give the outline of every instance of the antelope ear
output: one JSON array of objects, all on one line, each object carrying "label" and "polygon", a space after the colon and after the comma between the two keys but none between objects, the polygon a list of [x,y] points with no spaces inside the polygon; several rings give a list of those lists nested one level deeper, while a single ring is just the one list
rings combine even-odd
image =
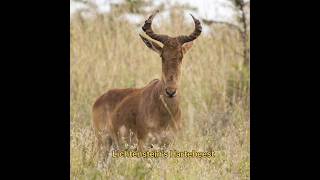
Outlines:
[{"label": "antelope ear", "polygon": [[187,54],[185,53],[192,47],[193,43],[193,41],[185,43],[182,45],[182,50],[183,54]]},{"label": "antelope ear", "polygon": [[146,38],[139,34],[139,35],[148,48],[149,48],[156,52],[160,55],[162,51],[162,47],[157,44],[157,43],[150,40]]}]

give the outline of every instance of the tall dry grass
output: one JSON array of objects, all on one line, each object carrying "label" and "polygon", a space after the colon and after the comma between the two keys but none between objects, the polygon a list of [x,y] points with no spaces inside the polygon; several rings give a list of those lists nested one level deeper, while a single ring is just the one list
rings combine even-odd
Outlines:
[{"label": "tall dry grass", "polygon": [[[111,159],[110,165],[106,168],[99,167],[98,159],[93,154],[94,137],[91,126],[91,112],[92,106],[97,97],[108,90],[114,88],[141,87],[145,85],[154,78],[159,78],[161,73],[161,64],[160,57],[155,53],[147,48],[141,40],[138,34],[139,28],[127,22],[117,20],[116,16],[105,15],[95,19],[87,20],[78,17],[72,18],[70,27],[71,41],[70,49],[71,55],[71,100],[70,104],[71,112],[71,179],[234,179],[249,179],[249,134],[250,130],[249,117],[249,94],[248,90],[249,74],[248,69],[242,66],[243,58],[238,54],[242,52],[240,37],[236,32],[223,27],[214,27],[214,33],[206,35],[202,34],[194,43],[193,47],[184,57],[182,67],[181,91],[182,101],[181,105],[184,127],[178,139],[168,148],[184,151],[198,150],[197,151],[215,150],[215,157],[211,159],[133,159]],[[193,24],[186,23],[183,19],[174,19],[179,17],[172,17],[161,22],[161,27],[155,26],[154,31],[171,35],[188,34],[193,30]]]}]

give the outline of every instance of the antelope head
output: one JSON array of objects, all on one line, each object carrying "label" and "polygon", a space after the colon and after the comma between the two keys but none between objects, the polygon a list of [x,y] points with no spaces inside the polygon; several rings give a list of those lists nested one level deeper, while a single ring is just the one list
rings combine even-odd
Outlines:
[{"label": "antelope head", "polygon": [[153,32],[151,25],[152,25],[152,21],[154,17],[159,11],[154,12],[145,22],[144,26],[142,28],[145,33],[151,38],[163,44],[162,47],[155,42],[144,37],[140,35],[146,46],[159,54],[162,60],[162,82],[164,83],[163,90],[163,94],[170,98],[172,98],[176,96],[178,92],[177,90],[181,72],[181,65],[183,56],[192,46],[192,42],[201,34],[202,28],[199,20],[195,18],[192,14],[190,14],[195,24],[195,28],[193,32],[189,35],[183,35],[175,37],[170,37],[167,35],[157,34]]}]

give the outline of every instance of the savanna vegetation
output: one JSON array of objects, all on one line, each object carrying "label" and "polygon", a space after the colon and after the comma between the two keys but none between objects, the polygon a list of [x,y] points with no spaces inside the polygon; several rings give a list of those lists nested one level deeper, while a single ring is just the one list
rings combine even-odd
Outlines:
[{"label": "savanna vegetation", "polygon": [[[250,161],[249,80],[249,71],[248,64],[244,63],[242,37],[238,31],[226,26],[209,26],[213,30],[206,34],[204,32],[194,43],[192,48],[184,57],[182,66],[181,87],[181,105],[184,128],[176,139],[168,148],[183,151],[215,151],[215,158],[200,158],[112,158],[110,164],[106,167],[101,167],[99,163],[99,156],[94,156],[94,145],[95,139],[91,123],[91,110],[96,98],[108,90],[114,88],[143,87],[152,80],[161,76],[161,61],[158,55],[147,48],[140,38],[141,28],[124,20],[119,20],[115,12],[86,19],[76,14],[70,21],[71,84],[70,88],[71,100],[70,105],[71,115],[70,119],[71,145],[70,159],[71,163],[71,179],[233,179],[249,179]],[[170,35],[190,34],[194,27],[193,22],[184,20],[183,11],[180,11],[166,19],[159,18],[159,24],[153,24],[154,31]]]}]

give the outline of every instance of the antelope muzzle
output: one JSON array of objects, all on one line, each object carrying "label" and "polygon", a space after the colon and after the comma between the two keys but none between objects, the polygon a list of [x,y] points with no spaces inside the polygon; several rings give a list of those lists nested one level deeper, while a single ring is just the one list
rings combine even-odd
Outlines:
[{"label": "antelope muzzle", "polygon": [[176,96],[177,94],[177,89],[176,88],[168,87],[166,88],[165,89],[165,93],[167,97],[172,98]]}]

